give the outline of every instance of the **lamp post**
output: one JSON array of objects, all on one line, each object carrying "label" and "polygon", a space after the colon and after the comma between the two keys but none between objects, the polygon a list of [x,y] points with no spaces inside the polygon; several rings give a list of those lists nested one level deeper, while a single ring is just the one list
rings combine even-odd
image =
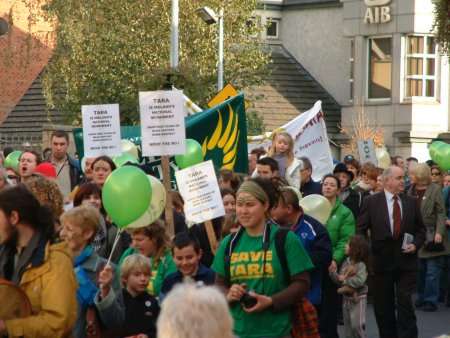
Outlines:
[{"label": "lamp post", "polygon": [[207,24],[209,25],[218,23],[218,33],[219,37],[218,52],[218,70],[217,68],[218,76],[217,85],[218,91],[223,90],[223,73],[224,67],[223,62],[224,56],[223,54],[224,36],[223,22],[224,12],[223,8],[220,9],[218,16],[210,7],[202,7],[196,10],[197,15]]}]

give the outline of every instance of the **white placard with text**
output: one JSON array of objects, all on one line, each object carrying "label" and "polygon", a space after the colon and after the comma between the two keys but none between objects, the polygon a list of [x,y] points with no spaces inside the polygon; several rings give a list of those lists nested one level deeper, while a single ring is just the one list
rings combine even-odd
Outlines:
[{"label": "white placard with text", "polygon": [[121,154],[121,138],[120,123],[119,104],[105,104],[103,105],[82,105],[82,112],[83,135],[84,149],[84,157],[97,157],[102,155],[115,156]]},{"label": "white placard with text", "polygon": [[188,222],[201,223],[225,215],[225,212],[216,175],[214,169],[213,162],[210,160],[175,172],[178,189],[184,200],[184,208],[185,216]]},{"label": "white placard with text", "polygon": [[375,150],[375,146],[373,140],[369,139],[365,140],[361,140],[357,141],[358,148],[360,159],[361,164],[363,164],[367,162],[370,162],[377,166],[378,163]]},{"label": "white placard with text", "polygon": [[176,90],[165,91],[140,92],[139,97],[141,128],[142,142],[142,151],[144,156],[156,156],[185,154],[185,129],[183,92]]}]

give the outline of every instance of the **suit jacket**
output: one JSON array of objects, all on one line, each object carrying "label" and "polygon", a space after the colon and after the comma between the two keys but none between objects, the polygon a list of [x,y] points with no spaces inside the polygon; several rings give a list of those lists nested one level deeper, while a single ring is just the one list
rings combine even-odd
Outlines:
[{"label": "suit jacket", "polygon": [[[371,252],[373,259],[373,269],[375,272],[386,271],[391,271],[396,269],[405,270],[415,270],[417,267],[417,252],[423,244],[425,239],[425,229],[420,211],[417,207],[417,203],[415,198],[402,194],[400,197],[402,212],[402,219],[399,239],[394,240],[391,229],[385,192],[380,192],[370,196],[367,196],[364,200],[360,215],[358,219],[357,228],[358,233],[362,234],[367,236],[370,230]],[[407,254],[403,253],[401,248],[403,241],[404,233],[408,233],[414,236],[414,243],[417,249],[414,254]]]}]

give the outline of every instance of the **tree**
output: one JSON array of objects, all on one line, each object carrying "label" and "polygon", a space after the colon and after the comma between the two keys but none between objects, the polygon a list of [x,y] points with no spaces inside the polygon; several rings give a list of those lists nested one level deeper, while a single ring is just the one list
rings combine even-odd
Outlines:
[{"label": "tree", "polygon": [[[69,121],[76,123],[80,118],[81,104],[119,103],[123,123],[135,123],[139,121],[138,91],[161,89],[167,81],[167,75],[171,73],[169,66],[170,40],[170,0],[49,0],[46,10],[49,20],[56,20],[58,24],[56,30],[56,49],[44,75],[44,93],[50,108],[55,108],[67,114]],[[195,9],[206,5],[217,11],[222,5],[225,13],[224,26],[225,82],[229,82],[241,89],[261,83],[266,71],[269,56],[261,47],[261,41],[255,37],[262,28],[251,17],[257,5],[257,0],[214,0],[202,1],[180,0],[180,66],[178,71],[171,76],[174,86],[184,89],[186,95],[203,105],[216,91],[217,71],[217,25],[208,26],[195,15]]]},{"label": "tree", "polygon": [[450,43],[450,5],[449,0],[433,0],[434,10],[434,30],[437,42],[438,42],[441,53],[449,55]]}]

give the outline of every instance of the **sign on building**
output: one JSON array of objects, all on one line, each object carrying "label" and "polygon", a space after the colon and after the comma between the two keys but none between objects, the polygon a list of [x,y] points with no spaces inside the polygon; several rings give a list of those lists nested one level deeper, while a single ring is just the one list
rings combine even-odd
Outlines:
[{"label": "sign on building", "polygon": [[369,24],[375,24],[386,23],[391,21],[391,8],[389,5],[392,0],[364,0],[365,4],[367,7],[365,13],[364,19],[364,23]]}]

